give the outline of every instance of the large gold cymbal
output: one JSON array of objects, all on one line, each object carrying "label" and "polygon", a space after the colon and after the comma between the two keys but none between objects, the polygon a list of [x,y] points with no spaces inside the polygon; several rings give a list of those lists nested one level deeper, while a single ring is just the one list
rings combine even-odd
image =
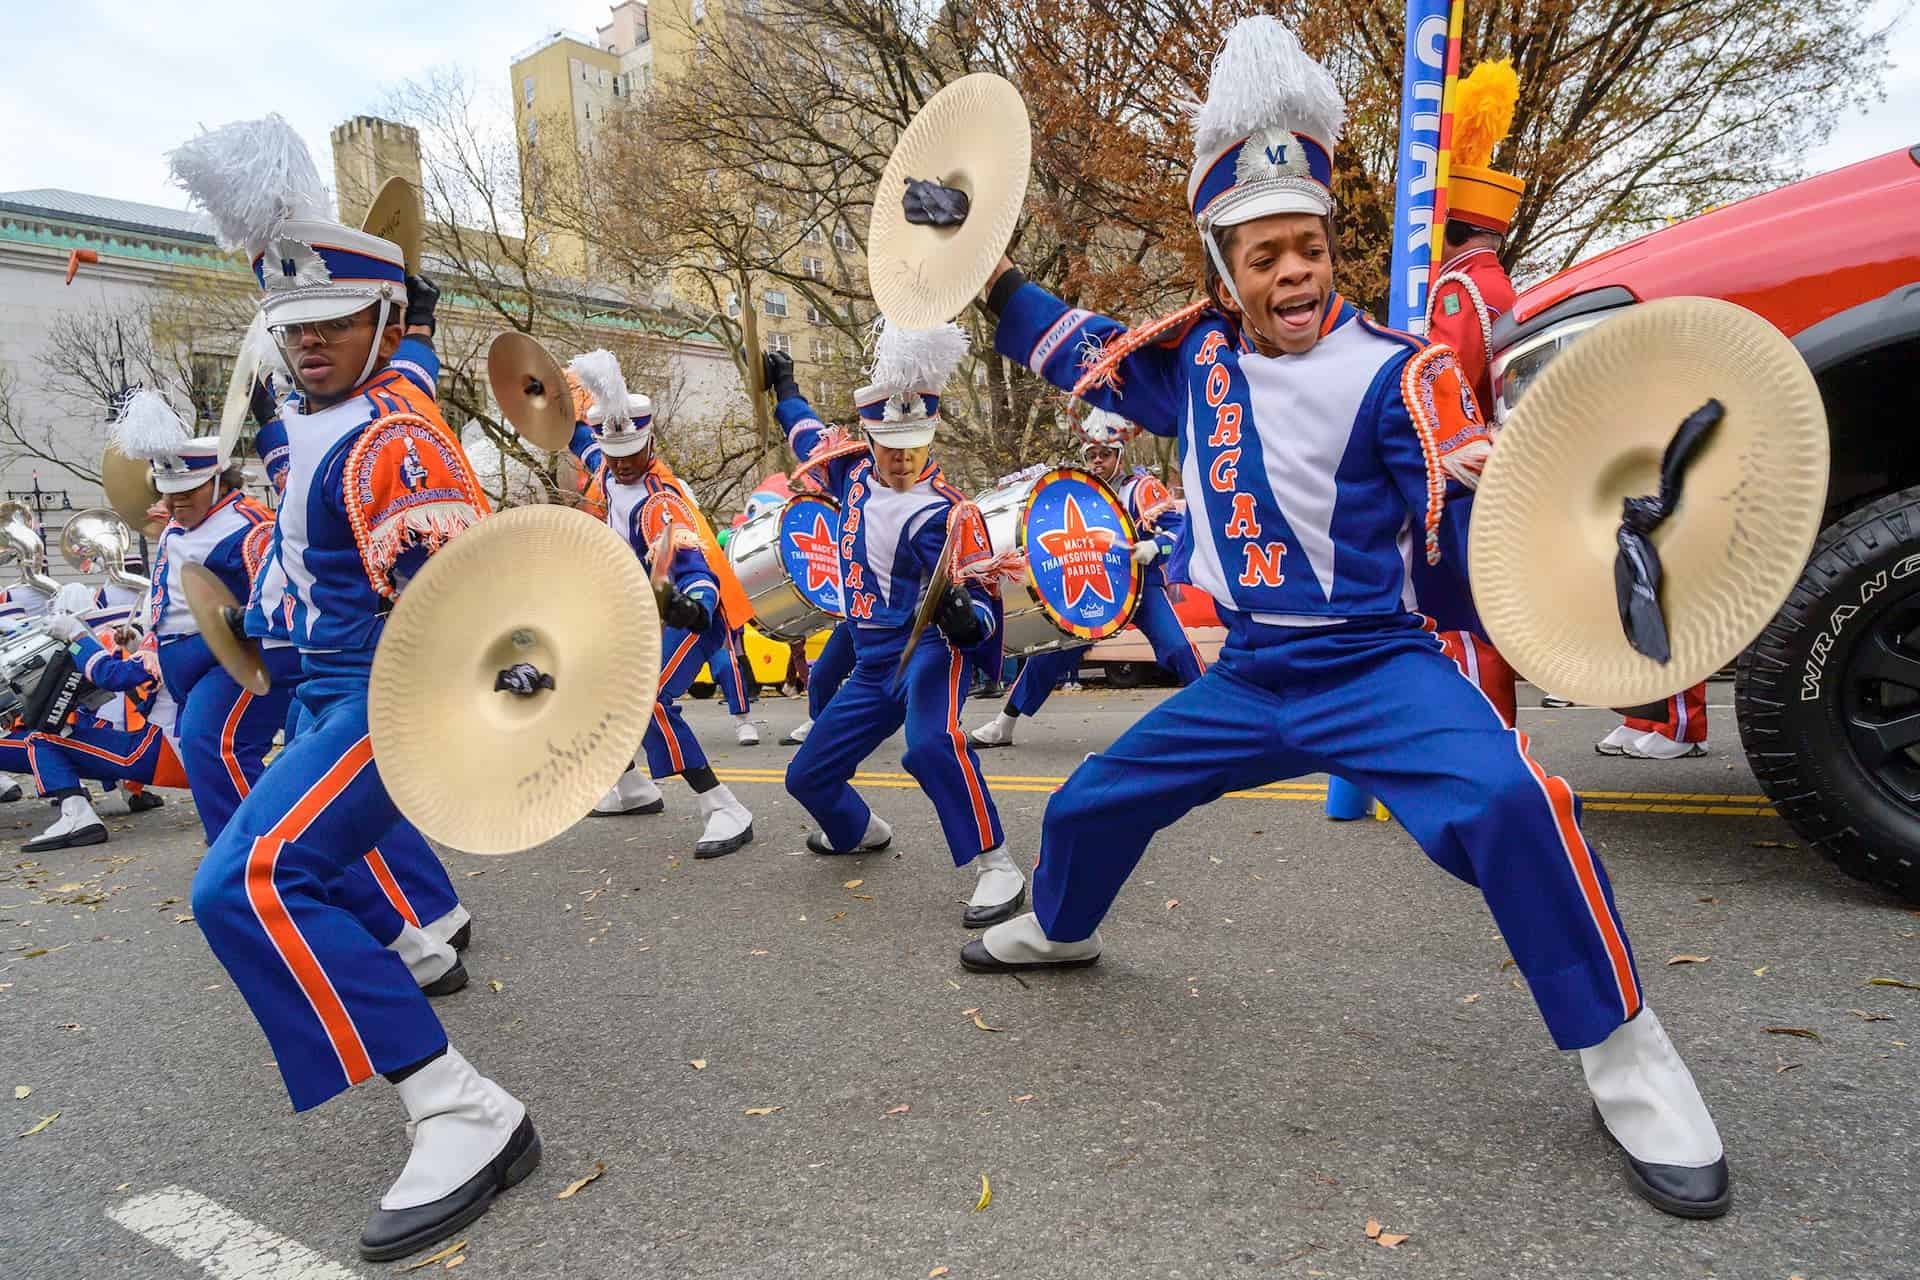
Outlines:
[{"label": "large gold cymbal", "polygon": [[187,603],[203,640],[222,667],[236,682],[256,696],[270,692],[271,684],[257,642],[237,636],[231,621],[240,610],[239,602],[217,575],[200,563],[187,560],[181,567]]},{"label": "large gold cymbal", "polygon": [[148,538],[156,537],[163,526],[157,525],[149,513],[160,497],[152,481],[150,466],[146,462],[129,458],[110,443],[104,451],[101,470],[102,486],[110,506],[132,529],[144,532]]},{"label": "large gold cymbal", "polygon": [[395,176],[386,180],[370,205],[360,230],[396,244],[402,250],[404,270],[412,276],[420,273],[424,220],[420,192],[405,177]]},{"label": "large gold cymbal", "polygon": [[560,364],[538,341],[523,333],[505,332],[494,338],[487,358],[489,380],[496,402],[518,433],[536,447],[552,452],[567,449],[576,424],[572,394]]},{"label": "large gold cymbal", "polygon": [[401,812],[426,835],[461,850],[486,854],[512,853],[549,840],[584,816],[630,764],[652,711],[660,666],[660,623],[645,571],[627,544],[602,522],[571,508],[547,505],[501,510],[440,548],[406,587],[387,622],[373,665],[369,699],[370,732],[381,777]]}]

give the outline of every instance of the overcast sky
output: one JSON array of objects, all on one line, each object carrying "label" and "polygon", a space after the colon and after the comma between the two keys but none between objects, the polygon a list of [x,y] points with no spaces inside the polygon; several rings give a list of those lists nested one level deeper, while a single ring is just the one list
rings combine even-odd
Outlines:
[{"label": "overcast sky", "polygon": [[[278,111],[303,134],[325,173],[329,168],[330,127],[356,114],[376,110],[389,87],[430,67],[454,64],[504,94],[511,57],[559,26],[588,34],[607,18],[607,5],[580,0],[424,0],[388,5],[316,6],[307,17],[291,6],[222,0],[17,0],[5,20],[7,74],[0,76],[0,191],[51,186],[184,209],[185,196],[169,184],[163,153],[204,127]],[[1920,17],[1909,15],[1895,36],[1886,102],[1843,120],[1830,142],[1809,157],[1810,168],[1821,171],[1920,141]],[[1887,16],[1903,7],[1902,0],[1880,0]]]}]

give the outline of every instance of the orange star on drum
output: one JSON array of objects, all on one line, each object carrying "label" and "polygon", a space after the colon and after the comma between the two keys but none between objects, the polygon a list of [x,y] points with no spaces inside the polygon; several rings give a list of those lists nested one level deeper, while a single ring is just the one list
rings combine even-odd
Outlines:
[{"label": "orange star on drum", "polygon": [[793,542],[805,558],[807,575],[806,590],[810,592],[839,583],[838,552],[833,534],[822,515],[815,514],[812,533],[798,532],[793,533]]},{"label": "orange star on drum", "polygon": [[1112,531],[1101,527],[1089,527],[1076,500],[1069,495],[1065,502],[1065,528],[1038,535],[1038,540],[1049,557],[1059,560],[1066,609],[1074,609],[1088,590],[1109,604],[1116,603],[1111,579],[1105,563],[1105,552],[1115,539]]}]

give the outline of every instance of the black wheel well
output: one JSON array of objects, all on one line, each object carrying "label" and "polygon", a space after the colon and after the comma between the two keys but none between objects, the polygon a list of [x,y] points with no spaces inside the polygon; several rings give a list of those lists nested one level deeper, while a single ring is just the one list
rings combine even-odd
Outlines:
[{"label": "black wheel well", "polygon": [[1914,373],[1920,366],[1920,339],[1908,338],[1840,360],[1816,374],[1828,416],[1832,453],[1826,525],[1883,495],[1920,484],[1920,441],[1914,428],[1920,425],[1920,380]]}]

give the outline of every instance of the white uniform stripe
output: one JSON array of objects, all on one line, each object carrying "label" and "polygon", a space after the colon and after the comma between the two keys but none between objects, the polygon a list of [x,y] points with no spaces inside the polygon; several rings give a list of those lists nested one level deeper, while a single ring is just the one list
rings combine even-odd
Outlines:
[{"label": "white uniform stripe", "polygon": [[179,1186],[171,1186],[115,1204],[106,1211],[108,1218],[217,1280],[355,1280],[358,1274],[293,1240],[254,1222],[197,1193]]}]

